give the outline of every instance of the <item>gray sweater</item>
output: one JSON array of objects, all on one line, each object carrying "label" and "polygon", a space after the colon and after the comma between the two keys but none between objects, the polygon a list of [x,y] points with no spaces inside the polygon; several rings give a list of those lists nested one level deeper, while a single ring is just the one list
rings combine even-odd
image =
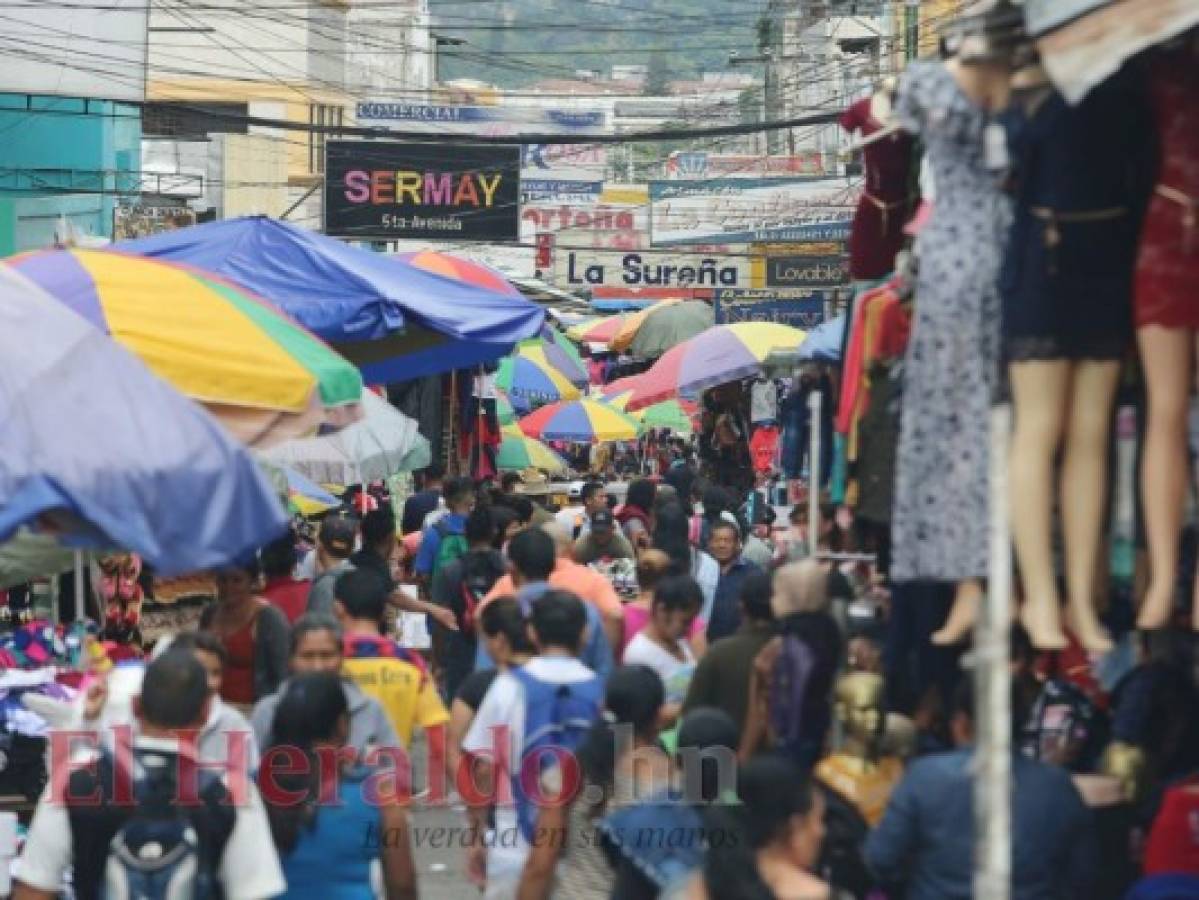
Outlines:
[{"label": "gray sweater", "polygon": [[[287,676],[288,667],[290,626],[286,617],[277,607],[267,603],[257,616],[255,624],[254,679],[254,696],[257,701],[276,691],[281,683]],[[200,621],[200,629],[210,630],[216,608],[214,603],[203,610]]]},{"label": "gray sweater", "polygon": [[[362,755],[372,747],[394,748],[403,746],[386,712],[377,700],[361,691],[353,682],[343,679],[350,715],[350,731],[347,743]],[[283,682],[277,692],[261,699],[256,703],[252,712],[251,723],[256,740],[261,751],[270,747],[272,725],[276,709],[289,683]]]}]

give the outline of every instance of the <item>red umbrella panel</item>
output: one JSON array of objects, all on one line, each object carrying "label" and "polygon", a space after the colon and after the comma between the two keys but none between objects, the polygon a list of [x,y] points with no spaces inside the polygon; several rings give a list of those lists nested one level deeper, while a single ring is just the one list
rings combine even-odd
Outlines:
[{"label": "red umbrella panel", "polygon": [[435,274],[498,293],[518,297],[523,296],[515,286],[499,271],[483,264],[450,254],[433,251],[420,251],[400,254],[397,256],[416,267]]}]

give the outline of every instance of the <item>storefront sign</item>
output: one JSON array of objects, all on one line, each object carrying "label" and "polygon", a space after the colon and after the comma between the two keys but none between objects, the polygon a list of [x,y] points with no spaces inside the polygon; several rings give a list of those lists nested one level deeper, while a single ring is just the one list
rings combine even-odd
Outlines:
[{"label": "storefront sign", "polygon": [[681,288],[711,288],[747,286],[749,282],[749,262],[747,257],[726,257],[680,254],[570,250],[560,247],[555,254],[554,276],[556,285],[569,289],[603,286]]},{"label": "storefront sign", "polygon": [[823,290],[809,291],[780,289],[742,290],[717,289],[714,294],[715,320],[717,324],[734,324],[740,322],[771,322],[806,329],[812,328],[824,322],[826,301],[832,298]]},{"label": "storefront sign", "polygon": [[805,256],[770,257],[765,260],[765,283],[767,287],[819,287],[847,283],[849,279],[848,260],[840,256]]},{"label": "storefront sign", "polygon": [[591,206],[568,204],[524,203],[522,207],[521,222],[522,242],[527,242],[535,233],[548,232],[560,235],[562,244],[576,249],[607,249],[638,250],[649,246],[647,223],[648,215],[645,207],[603,204]]},{"label": "storefront sign", "polygon": [[176,205],[140,205],[116,206],[113,210],[113,240],[117,241],[144,237],[168,231],[194,226],[197,220],[196,212],[190,208]]},{"label": "storefront sign", "polygon": [[[846,186],[842,178],[724,178],[697,181],[679,180],[650,183],[650,216],[652,245],[663,246],[708,243],[747,243],[771,240],[843,240],[840,232],[819,230],[844,225],[846,238],[857,199],[857,190]],[[796,232],[795,236],[773,237],[770,232],[782,229]]]},{"label": "storefront sign", "polygon": [[576,181],[549,179],[534,177],[525,179],[524,175],[529,170],[522,170],[522,200],[526,203],[546,203],[591,205],[597,202],[603,190],[604,185],[603,181]]},{"label": "storefront sign", "polygon": [[848,253],[846,242],[841,241],[810,241],[806,242],[780,243],[755,243],[750,245],[750,253],[765,257],[786,256],[839,256]]},{"label": "storefront sign", "polygon": [[519,240],[520,180],[520,148],[515,146],[483,146],[357,141],[329,141],[326,150],[325,230],[328,235],[353,238],[509,241]]},{"label": "storefront sign", "polygon": [[675,151],[666,159],[665,168],[667,176],[672,179],[730,177],[750,177],[798,175],[818,176],[824,174],[823,156],[819,151],[813,151],[795,155],[757,156],[738,154],[713,154],[702,151]]}]

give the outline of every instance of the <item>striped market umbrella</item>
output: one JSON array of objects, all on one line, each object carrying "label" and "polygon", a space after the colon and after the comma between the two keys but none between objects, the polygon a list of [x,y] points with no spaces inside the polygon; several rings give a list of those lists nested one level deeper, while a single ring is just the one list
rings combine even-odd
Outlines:
[{"label": "striped market umbrella", "polygon": [[683,342],[698,335],[715,324],[714,311],[710,305],[702,301],[664,300],[630,317],[609,344],[613,351],[628,351],[638,358],[654,358]]},{"label": "striped market umbrella", "polygon": [[344,425],[360,417],[363,382],[357,369],[309,332],[253,294],[215,275],[184,265],[108,251],[57,248],[4,259],[4,265],[22,275],[140,358],[154,373],[191,398],[202,403],[246,443],[259,445],[314,432],[321,423]]},{"label": "striped market umbrella", "polygon": [[625,315],[614,315],[606,317],[598,318],[568,330],[568,335],[581,342],[599,344],[610,344],[630,317]]},{"label": "striped market umbrella", "polygon": [[640,410],[629,413],[626,408],[634,392],[630,390],[610,398],[605,402],[625,412],[647,428],[658,429],[669,429],[681,434],[690,434],[694,429],[693,416],[695,412],[695,405],[689,401],[671,399]]},{"label": "striped market umbrella", "polygon": [[339,506],[341,501],[326,489],[316,484],[300,473],[289,467],[285,467],[284,472],[287,484],[288,503],[304,516],[313,516]]},{"label": "striped market umbrella", "polygon": [[512,356],[524,356],[537,362],[551,367],[573,384],[579,387],[584,387],[588,384],[587,371],[581,359],[567,352],[559,345],[543,337],[540,337],[519,343]]},{"label": "striped market umbrella", "polygon": [[399,258],[416,267],[432,273],[500,294],[506,294],[515,298],[523,298],[522,294],[501,272],[487,265],[451,254],[428,250],[398,254]]},{"label": "striped market umbrella", "polygon": [[497,390],[497,415],[500,426],[509,425],[516,422],[517,418],[517,414],[510,400],[505,392]]},{"label": "striped market umbrella", "polygon": [[643,430],[637,421],[609,404],[591,398],[570,402],[561,402],[548,405],[521,419],[518,425],[526,435],[544,440],[557,440],[578,443],[591,443],[613,441],[635,440]]},{"label": "striped market umbrella", "polygon": [[558,475],[566,473],[569,467],[562,457],[542,442],[522,434],[516,426],[503,429],[502,441],[497,454],[496,461],[497,468],[503,471],[520,471],[531,468],[540,469],[551,475]]},{"label": "striped market umbrella", "polygon": [[511,355],[501,361],[496,377],[496,386],[505,392],[514,406],[519,409],[526,409],[533,404],[563,400],[574,400],[581,396],[579,389],[561,372],[547,361],[538,348],[529,348],[528,352]]},{"label": "striped market umbrella", "polygon": [[668,351],[648,370],[641,374],[627,405],[628,411],[636,411],[682,395],[693,395],[706,388],[752,376],[761,372],[763,362],[773,351],[798,347],[807,333],[791,327],[772,323],[751,322],[717,326]]}]

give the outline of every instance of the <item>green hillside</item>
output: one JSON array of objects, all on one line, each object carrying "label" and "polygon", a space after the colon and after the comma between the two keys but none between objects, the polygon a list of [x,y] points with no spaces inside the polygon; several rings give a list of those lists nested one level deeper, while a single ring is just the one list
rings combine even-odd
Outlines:
[{"label": "green hillside", "polygon": [[569,78],[578,70],[599,70],[606,75],[612,65],[633,64],[648,65],[669,80],[693,78],[702,72],[726,69],[730,52],[753,53],[760,3],[729,0],[515,0],[430,0],[436,34],[466,41],[461,47],[443,47],[440,65],[442,79],[469,78],[482,80],[510,88],[519,88],[547,78]]}]

